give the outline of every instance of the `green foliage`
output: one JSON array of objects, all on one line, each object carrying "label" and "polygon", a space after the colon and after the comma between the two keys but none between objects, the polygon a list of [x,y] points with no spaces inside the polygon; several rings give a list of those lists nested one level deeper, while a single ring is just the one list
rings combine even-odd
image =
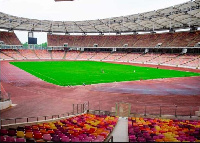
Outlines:
[{"label": "green foliage", "polygon": [[[44,48],[47,48],[47,42],[43,43],[38,45],[39,44],[35,44],[34,47],[36,48],[42,48],[40,47]],[[24,48],[28,48],[28,42],[25,42],[23,45]]]},{"label": "green foliage", "polygon": [[25,42],[23,45],[24,48],[28,48],[28,42]]},{"label": "green foliage", "polygon": [[85,84],[86,85],[90,84],[105,83],[117,82],[126,81],[143,80],[163,78],[183,77],[196,76],[200,76],[200,73],[187,72],[181,71],[161,69],[142,67],[133,66],[129,65],[115,64],[102,62],[86,61],[47,61],[43,62],[9,62],[12,64],[47,82],[62,86],[75,85],[81,85]]}]

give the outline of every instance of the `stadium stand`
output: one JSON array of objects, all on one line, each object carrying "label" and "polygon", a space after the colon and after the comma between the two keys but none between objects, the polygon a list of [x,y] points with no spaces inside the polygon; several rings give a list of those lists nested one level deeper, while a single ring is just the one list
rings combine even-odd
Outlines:
[{"label": "stadium stand", "polygon": [[161,47],[189,47],[187,46],[194,47],[200,40],[200,31],[195,31],[197,32],[182,32],[170,33],[154,34],[150,34],[130,35],[115,35],[117,36],[109,35],[102,35],[96,36],[92,35],[82,36],[75,35],[77,36],[71,35],[73,36],[67,35],[52,35],[48,34],[47,39],[48,37],[48,46],[50,47],[63,46],[64,43],[68,43],[69,48],[70,47],[93,47],[95,43],[96,44],[100,47],[122,47],[126,44],[130,47],[155,47],[158,43],[162,43]]},{"label": "stadium stand", "polygon": [[62,50],[50,50],[52,51],[33,49],[1,49],[0,56],[0,60],[14,60],[37,59],[55,59],[76,60],[84,60],[105,61],[113,61],[126,62],[139,63],[148,64],[163,65],[174,66],[185,67],[198,68],[200,65],[200,57],[198,53],[194,54],[190,53],[185,54],[177,53],[161,53],[151,52],[147,53],[141,52],[137,52],[119,51],[114,52],[108,51],[82,51],[82,52],[75,50],[66,51]]},{"label": "stadium stand", "polygon": [[52,50],[52,59],[63,59],[65,54],[65,51],[61,50]]},{"label": "stadium stand", "polygon": [[[165,65],[177,65],[178,64],[178,60],[175,60],[178,59],[178,57],[180,56],[180,54],[172,54],[172,55],[165,56],[164,58],[166,58],[163,63],[160,64],[165,64]],[[163,57],[162,58],[163,58]]]},{"label": "stadium stand", "polygon": [[3,41],[5,45],[14,45],[17,46],[15,45],[21,46],[22,45],[20,41],[14,32],[10,32],[0,31],[0,41]]},{"label": "stadium stand", "polygon": [[26,57],[28,59],[39,59],[36,55],[34,51],[35,50],[27,49],[19,49],[19,51],[23,57]]},{"label": "stadium stand", "polygon": [[135,59],[142,55],[142,53],[130,52],[132,53],[129,53],[125,56],[120,58],[119,60],[125,62],[133,61]]},{"label": "stadium stand", "polygon": [[77,58],[75,59],[80,60],[88,60],[92,58],[94,55],[95,57],[96,52],[81,52]]},{"label": "stadium stand", "polygon": [[110,55],[112,53],[108,52],[97,52],[96,55],[95,55],[89,60],[99,61],[104,59]]},{"label": "stadium stand", "polygon": [[145,54],[140,54],[142,55],[132,61],[136,62],[140,63],[138,62],[145,63],[151,63],[151,60],[153,64],[154,63],[154,59],[160,56],[160,54],[149,53]]},{"label": "stadium stand", "polygon": [[16,60],[20,60],[27,59],[21,55],[18,50],[6,49],[2,49],[1,51],[3,54]]},{"label": "stadium stand", "polygon": [[126,55],[128,53],[113,52],[115,53],[112,53],[103,60],[110,61],[115,61],[122,57]]},{"label": "stadium stand", "polygon": [[128,120],[128,126],[129,142],[199,142],[200,140],[199,128],[200,122],[199,120],[177,120],[167,119],[141,118],[129,117]]},{"label": "stadium stand", "polygon": [[14,59],[6,55],[1,52],[0,53],[0,60],[12,60]]},{"label": "stadium stand", "polygon": [[64,59],[69,60],[75,60],[78,56],[80,53],[80,51],[68,51],[66,54],[66,58]]},{"label": "stadium stand", "polygon": [[39,57],[41,59],[51,59],[51,55],[50,55],[49,51],[45,50],[34,50],[36,55],[38,56],[36,57]]},{"label": "stadium stand", "polygon": [[85,114],[81,114],[83,115],[79,115],[55,121],[48,121],[42,123],[34,124],[26,125],[28,124],[18,126],[14,128],[8,128],[0,129],[1,137],[1,142],[10,142],[14,141],[19,142],[17,141],[24,142],[34,141],[39,142],[40,141],[49,142],[101,142],[105,141],[113,130],[116,124],[117,124],[118,118],[113,116],[99,115]]}]

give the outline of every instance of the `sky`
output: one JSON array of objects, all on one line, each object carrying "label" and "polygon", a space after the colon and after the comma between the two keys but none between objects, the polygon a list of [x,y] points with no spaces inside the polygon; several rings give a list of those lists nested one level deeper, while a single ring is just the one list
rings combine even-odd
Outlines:
[{"label": "sky", "polygon": [[[91,20],[100,19],[112,17],[123,16],[141,13],[160,9],[172,6],[183,3],[190,0],[78,0],[66,2],[56,2],[53,0],[0,0],[0,11],[11,15],[28,18],[33,19],[45,20],[66,21],[70,21]],[[34,37],[38,38],[38,44],[46,42],[47,38],[46,33],[41,33],[35,32]],[[15,31],[15,32],[22,43],[27,42],[28,38],[27,39],[28,32]]]}]

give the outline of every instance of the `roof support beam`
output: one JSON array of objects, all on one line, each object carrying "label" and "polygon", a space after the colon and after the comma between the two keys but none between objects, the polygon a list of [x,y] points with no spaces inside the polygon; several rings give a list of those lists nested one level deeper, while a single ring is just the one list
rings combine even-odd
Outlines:
[{"label": "roof support beam", "polygon": [[[123,20],[120,24],[119,22],[119,25],[130,30],[131,31],[133,30],[127,26],[124,26],[124,18],[123,16]],[[129,20],[128,17],[127,18],[126,16],[127,20]],[[121,33],[123,31],[122,29]],[[122,23],[122,24],[121,25],[121,23]],[[124,30],[124,32],[125,32],[125,31]]]},{"label": "roof support beam", "polygon": [[[134,22],[134,23],[144,28],[149,28],[147,27],[146,27],[140,24],[135,21]],[[136,29],[130,29],[133,31],[139,31]],[[127,17],[128,20],[131,21],[131,19]]]},{"label": "roof support beam", "polygon": [[102,21],[103,20],[98,19],[101,23],[105,25],[109,28],[113,30],[113,32],[116,32],[116,30],[111,27],[107,24]]},{"label": "roof support beam", "polygon": [[[74,24],[84,33],[86,32],[74,21]],[[73,30],[74,32],[74,29]]]},{"label": "roof support beam", "polygon": [[65,33],[69,33],[65,24],[63,20],[62,24],[63,22],[63,26],[64,26],[66,31],[65,32]]},{"label": "roof support beam", "polygon": [[103,33],[103,32],[96,28],[94,24],[93,26],[89,21],[87,21],[93,28],[94,26],[94,30],[95,28],[99,33]]}]

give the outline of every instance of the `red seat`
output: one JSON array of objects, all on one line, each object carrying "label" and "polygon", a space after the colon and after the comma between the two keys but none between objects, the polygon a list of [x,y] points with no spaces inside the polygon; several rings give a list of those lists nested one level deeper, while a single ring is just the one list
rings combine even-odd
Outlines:
[{"label": "red seat", "polygon": [[34,133],[34,137],[37,141],[38,140],[43,138],[41,133],[37,132],[38,133]]},{"label": "red seat", "polygon": [[5,129],[0,129],[0,134],[3,135],[7,135],[8,133],[9,132]]}]

